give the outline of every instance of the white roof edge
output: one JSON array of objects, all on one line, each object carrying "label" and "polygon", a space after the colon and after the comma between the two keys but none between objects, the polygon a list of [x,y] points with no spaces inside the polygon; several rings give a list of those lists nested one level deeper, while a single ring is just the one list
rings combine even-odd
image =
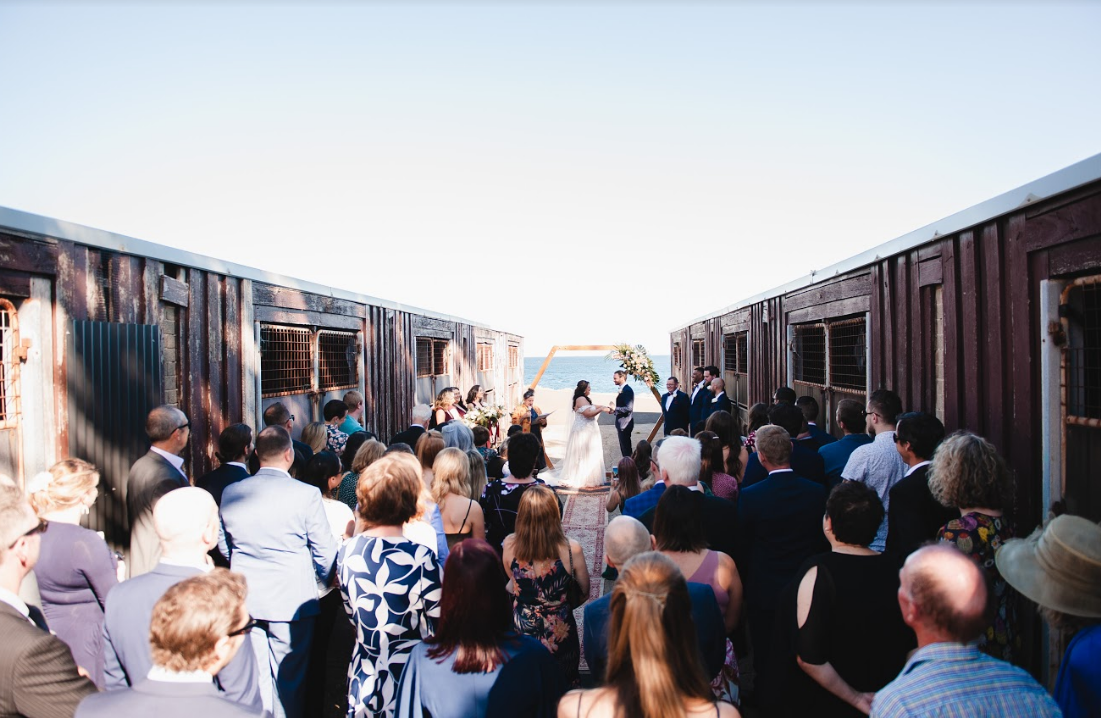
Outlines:
[{"label": "white roof edge", "polygon": [[1023,207],[1101,179],[1101,154],[1097,154],[1031,182],[884,243],[822,269],[702,316],[672,329],[670,333],[683,330],[695,324],[724,315],[794,290],[804,288],[871,264],[880,259],[902,253],[1003,215]]},{"label": "white roof edge", "polygon": [[239,278],[252,280],[302,291],[452,322],[456,322],[505,334],[519,335],[459,317],[410,306],[375,297],[270,272],[91,227],[6,207],[0,206],[0,228],[61,240],[127,254],[146,257],[165,262]]}]

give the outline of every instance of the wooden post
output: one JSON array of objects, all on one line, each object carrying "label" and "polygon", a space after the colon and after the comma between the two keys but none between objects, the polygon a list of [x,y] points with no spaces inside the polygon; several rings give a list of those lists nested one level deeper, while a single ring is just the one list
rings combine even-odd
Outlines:
[{"label": "wooden post", "polygon": [[[648,442],[652,444],[656,435],[664,420],[663,413],[658,419],[653,428],[647,440]],[[661,406],[661,398],[656,388],[651,385],[649,388],[657,400],[660,408]]]}]

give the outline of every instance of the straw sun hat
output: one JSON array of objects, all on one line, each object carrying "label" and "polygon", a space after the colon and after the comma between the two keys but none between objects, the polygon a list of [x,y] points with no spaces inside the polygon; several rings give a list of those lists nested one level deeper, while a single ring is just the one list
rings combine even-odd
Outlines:
[{"label": "straw sun hat", "polygon": [[1092,618],[1101,617],[1101,526],[1079,516],[1064,515],[1054,518],[1042,531],[1038,529],[1028,538],[1007,541],[996,555],[996,565],[1002,577],[1020,593],[1043,607],[1074,616]]}]

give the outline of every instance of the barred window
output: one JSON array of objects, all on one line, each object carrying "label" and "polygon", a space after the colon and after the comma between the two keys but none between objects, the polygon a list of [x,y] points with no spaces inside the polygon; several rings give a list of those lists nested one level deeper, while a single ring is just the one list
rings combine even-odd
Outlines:
[{"label": "barred window", "polygon": [[792,344],[793,364],[793,380],[822,386],[826,385],[826,333],[824,323],[797,325],[793,327],[794,333]]},{"label": "barred window", "polygon": [[261,325],[260,334],[261,368],[261,393],[264,398],[306,392],[312,390],[312,369],[311,330],[304,328],[297,328],[274,325]]},{"label": "barred window", "polygon": [[674,343],[673,350],[673,365],[676,367],[681,367],[683,358],[681,345],[678,341],[678,343]]},{"label": "barred window", "polygon": [[508,365],[510,369],[514,369],[519,368],[520,364],[519,357],[519,349],[518,345],[509,345],[508,350]]},{"label": "barred window", "polygon": [[480,343],[477,346],[477,370],[483,372],[492,371],[494,368],[494,353],[492,344]]},{"label": "barred window", "polygon": [[14,305],[5,300],[0,300],[0,428],[14,424],[18,410],[16,404],[16,391],[14,371],[14,350],[17,342],[14,318],[16,316]]},{"label": "barred window", "polygon": [[417,337],[416,342],[417,353],[416,358],[416,374],[418,378],[447,374],[447,364],[449,340],[443,339],[435,339],[424,337]]},{"label": "barred window", "polygon": [[748,374],[748,332],[742,332],[736,335],[736,350],[738,366],[738,373]]},{"label": "barred window", "polygon": [[700,339],[694,339],[692,342],[692,353],[693,367],[702,366],[705,362],[704,340]]},{"label": "barred window", "polygon": [[729,372],[737,372],[737,343],[735,335],[724,335],[724,348],[723,355],[724,371]]},{"label": "barred window", "polygon": [[358,386],[358,358],[359,352],[355,333],[323,330],[318,333],[319,368],[319,390],[325,391],[354,388]]},{"label": "barred window", "polygon": [[866,329],[864,317],[829,323],[829,383],[833,388],[854,390],[862,392],[866,391]]}]

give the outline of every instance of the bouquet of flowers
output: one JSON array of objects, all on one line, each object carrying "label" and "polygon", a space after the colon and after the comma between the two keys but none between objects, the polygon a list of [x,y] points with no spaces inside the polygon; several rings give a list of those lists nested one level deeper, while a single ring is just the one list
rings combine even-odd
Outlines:
[{"label": "bouquet of flowers", "polygon": [[467,412],[463,419],[466,424],[471,427],[478,425],[488,428],[491,428],[498,425],[501,419],[506,413],[504,407],[500,405],[490,406],[474,408]]},{"label": "bouquet of flowers", "polygon": [[632,346],[624,343],[615,345],[615,349],[606,357],[620,362],[621,367],[629,376],[650,386],[658,384],[660,379],[652,360],[648,355],[646,350],[642,345]]}]

